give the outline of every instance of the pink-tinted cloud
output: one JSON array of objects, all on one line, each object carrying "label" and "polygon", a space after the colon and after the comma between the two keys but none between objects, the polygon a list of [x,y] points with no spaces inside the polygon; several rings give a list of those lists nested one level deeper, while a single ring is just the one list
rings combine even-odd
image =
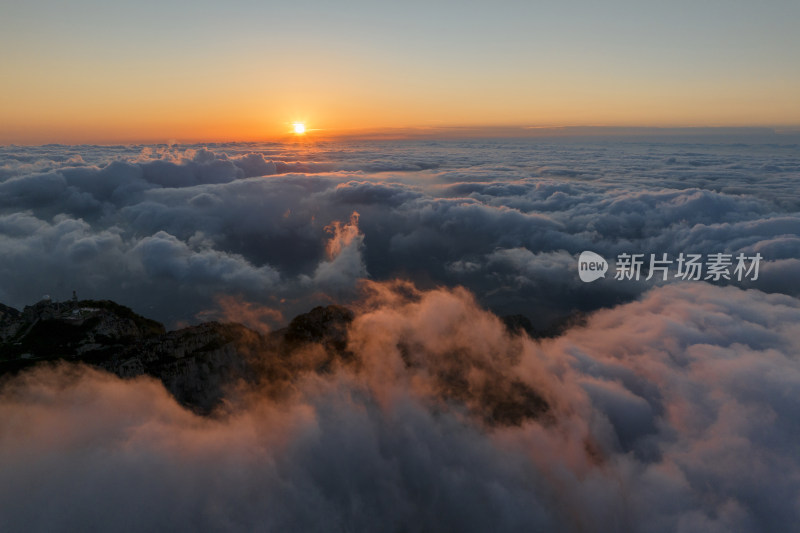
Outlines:
[{"label": "pink-tinted cloud", "polygon": [[158,383],[145,379],[123,381],[102,373],[68,365],[34,370],[4,384],[0,401],[0,469],[3,529],[81,528],[125,522],[130,528],[324,530],[334,525],[358,530],[391,531],[406,523],[414,530],[505,531],[532,529],[582,531],[783,531],[798,519],[800,406],[795,394],[800,386],[800,303],[796,298],[699,283],[667,286],[648,291],[640,300],[596,313],[560,337],[538,341],[510,332],[465,289],[419,290],[407,282],[367,283],[347,343],[355,362],[339,364],[327,373],[300,373],[280,398],[254,390],[240,398],[222,418],[201,418],[182,410]]}]

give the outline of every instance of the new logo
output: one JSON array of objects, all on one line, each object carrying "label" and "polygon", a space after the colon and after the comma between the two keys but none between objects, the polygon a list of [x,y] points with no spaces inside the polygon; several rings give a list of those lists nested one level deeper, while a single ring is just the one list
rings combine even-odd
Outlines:
[{"label": "new logo", "polygon": [[608,263],[603,257],[596,253],[591,251],[585,251],[580,254],[578,267],[580,279],[584,282],[592,282],[604,276],[608,269]]}]

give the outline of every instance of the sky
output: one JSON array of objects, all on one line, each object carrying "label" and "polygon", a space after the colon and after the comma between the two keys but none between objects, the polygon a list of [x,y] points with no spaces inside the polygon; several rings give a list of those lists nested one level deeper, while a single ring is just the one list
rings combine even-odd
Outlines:
[{"label": "sky", "polygon": [[613,2],[351,2],[162,1],[122,2],[34,0],[4,2],[0,19],[0,79],[0,144],[271,140],[286,136],[293,122],[305,122],[312,135],[336,135],[344,132],[456,126],[797,126],[800,122],[800,70],[798,65],[800,5],[793,1]]}]

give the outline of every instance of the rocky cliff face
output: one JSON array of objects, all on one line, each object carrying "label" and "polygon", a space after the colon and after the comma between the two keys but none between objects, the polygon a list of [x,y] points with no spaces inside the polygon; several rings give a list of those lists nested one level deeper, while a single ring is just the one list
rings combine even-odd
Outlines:
[{"label": "rocky cliff face", "polygon": [[19,358],[31,360],[56,357],[73,357],[85,353],[112,348],[166,333],[164,327],[158,323],[135,314],[130,309],[110,301],[95,301],[91,300],[62,302],[44,300],[26,308],[21,313],[4,305],[0,311],[0,357],[7,359]]},{"label": "rocky cliff face", "polygon": [[[359,357],[348,349],[348,327],[354,318],[353,312],[341,306],[317,307],[295,318],[283,329],[264,335],[238,324],[207,323],[167,332],[161,324],[144,318],[112,301],[84,301],[64,302],[43,301],[19,311],[0,305],[0,375],[13,374],[33,365],[65,361],[88,364],[126,378],[146,375],[159,379],[181,404],[201,414],[209,414],[235,400],[238,395],[257,389],[261,395],[278,398],[290,391],[294,382],[307,372],[326,374],[344,366],[357,373],[361,369]],[[402,342],[398,347],[409,373],[420,372],[430,377],[432,387],[444,402],[462,405],[488,425],[518,425],[528,419],[545,417],[550,409],[547,402],[531,387],[494,367],[492,363],[457,352],[432,356]],[[525,330],[525,322],[514,317],[505,321],[510,332]],[[484,375],[484,385],[477,389],[470,385],[469,375],[474,372]]]},{"label": "rocky cliff face", "polygon": [[[85,301],[53,302],[44,300],[21,311],[0,305],[0,374],[11,374],[33,365],[62,360],[80,362],[104,369],[125,378],[147,375],[159,378],[180,403],[201,413],[211,413],[241,383],[254,384],[263,380],[270,390],[277,393],[301,371],[324,371],[345,353],[347,324],[354,318],[351,311],[337,306],[319,307],[294,319],[288,327],[266,336],[238,324],[206,323],[169,332],[160,324],[136,314],[128,308],[109,301]],[[313,351],[315,357],[295,357],[310,344],[322,348]]]}]

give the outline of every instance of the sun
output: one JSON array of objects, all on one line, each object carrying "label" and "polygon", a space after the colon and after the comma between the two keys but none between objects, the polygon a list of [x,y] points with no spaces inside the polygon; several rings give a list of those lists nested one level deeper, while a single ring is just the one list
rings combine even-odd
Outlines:
[{"label": "sun", "polygon": [[306,129],[305,124],[301,122],[296,122],[294,123],[293,124],[293,130],[295,134],[301,135],[305,133]]}]

